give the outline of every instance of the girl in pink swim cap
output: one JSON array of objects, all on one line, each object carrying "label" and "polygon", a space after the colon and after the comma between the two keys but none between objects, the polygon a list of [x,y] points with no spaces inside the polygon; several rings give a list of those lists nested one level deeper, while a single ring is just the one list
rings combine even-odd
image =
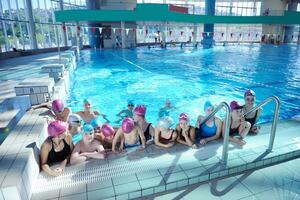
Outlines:
[{"label": "girl in pink swim cap", "polygon": [[[256,123],[263,110],[260,107],[258,110],[251,113],[246,116],[244,116],[246,121],[250,123],[251,124],[251,128],[249,132],[249,134],[256,134],[259,132],[260,126],[257,126]],[[249,89],[245,91],[244,95],[244,99],[245,103],[243,106],[243,112],[245,113],[252,109],[255,106],[256,96],[255,92],[252,90]]]},{"label": "girl in pink swim cap", "polygon": [[49,116],[56,120],[58,120],[62,121],[67,122],[69,115],[71,112],[71,110],[67,107],[64,106],[64,102],[62,100],[58,99],[57,99],[50,102],[43,103],[35,106],[32,106],[32,109],[46,108],[49,109]]},{"label": "girl in pink swim cap", "polygon": [[145,139],[147,143],[151,141],[154,136],[155,132],[155,130],[151,123],[147,122],[146,117],[145,119],[146,111],[146,106],[144,105],[138,105],[134,110],[133,118],[134,120],[142,131],[144,135]]},{"label": "girl in pink swim cap", "polygon": [[123,152],[124,151],[124,147],[127,148],[141,146],[139,150],[144,150],[146,146],[145,139],[144,135],[142,131],[139,127],[139,126],[135,124],[134,120],[131,118],[128,117],[124,119],[121,126],[118,130],[113,140],[112,146],[112,150],[115,154],[117,152],[116,148],[116,144],[119,143],[120,143],[119,148],[119,152]]},{"label": "girl in pink swim cap", "polygon": [[[235,143],[242,146],[246,144],[246,143],[244,140],[244,139],[247,135],[250,129],[251,125],[249,122],[245,121],[244,117],[243,116],[242,106],[236,101],[232,101],[230,104],[231,112],[230,126],[229,133],[229,138],[232,143]],[[224,122],[223,124],[223,133],[224,131]]]},{"label": "girl in pink swim cap", "polygon": [[101,128],[101,132],[95,135],[96,139],[98,139],[104,147],[106,149],[112,149],[112,143],[117,131],[117,128],[114,127],[107,123],[104,123]]},{"label": "girl in pink swim cap", "polygon": [[190,125],[190,119],[188,114],[186,113],[181,113],[179,116],[179,122],[176,126],[177,136],[178,134],[177,141],[177,142],[188,146],[193,148],[193,149],[197,148],[197,145],[195,143],[195,129],[194,127]]},{"label": "girl in pink swim cap", "polygon": [[[71,135],[67,133],[68,128],[68,124],[66,122],[60,121],[52,121],[48,126],[48,133],[49,137],[45,140],[41,147],[41,167],[43,171],[44,171],[51,176],[59,176],[64,170],[73,149],[72,137]],[[54,168],[56,169],[51,169],[49,165],[58,162],[60,163],[59,167]]]}]

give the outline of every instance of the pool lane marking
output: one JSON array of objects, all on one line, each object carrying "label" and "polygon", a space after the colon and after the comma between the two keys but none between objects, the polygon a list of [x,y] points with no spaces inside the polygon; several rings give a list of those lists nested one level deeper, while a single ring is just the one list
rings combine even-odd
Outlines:
[{"label": "pool lane marking", "polygon": [[151,74],[155,74],[154,73],[136,64],[122,57],[115,54],[111,53],[112,55],[119,58],[132,65],[138,68]]}]

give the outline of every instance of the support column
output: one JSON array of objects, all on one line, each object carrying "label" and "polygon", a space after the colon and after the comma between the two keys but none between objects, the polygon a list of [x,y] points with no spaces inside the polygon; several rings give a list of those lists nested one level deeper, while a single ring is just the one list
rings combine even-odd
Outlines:
[{"label": "support column", "polygon": [[[66,30],[68,29],[64,28],[63,31],[63,43],[66,48],[67,45],[67,35]],[[64,0],[60,0],[59,3],[61,12],[62,11],[64,10],[63,1]],[[65,22],[63,22],[62,25],[62,27],[65,27]]]},{"label": "support column", "polygon": [[161,37],[164,47],[166,43],[166,23],[165,21],[161,27],[160,26],[161,35],[162,39]]},{"label": "support column", "polygon": [[193,34],[194,32],[193,36],[192,41],[194,45],[195,45],[197,41],[197,36],[198,34],[197,29],[198,31],[196,23],[193,27]]},{"label": "support column", "polygon": [[[204,32],[207,34],[204,34],[203,39],[201,42],[205,49],[206,48],[211,48],[213,46],[214,42],[213,36],[214,28],[214,24],[204,24]],[[205,15],[212,16],[216,15],[215,14],[215,4],[216,0],[205,0]]]},{"label": "support column", "polygon": [[33,15],[32,9],[32,5],[31,0],[26,0],[26,2],[27,8],[26,6],[28,16],[29,26],[29,34],[31,43],[31,47],[32,49],[36,49],[38,48],[37,43],[36,37],[35,33],[36,33],[35,25]]},{"label": "support column", "polygon": [[121,24],[121,36],[122,44],[122,48],[126,48],[126,33],[125,26],[125,22],[122,21]]},{"label": "support column", "polygon": [[[91,49],[92,48],[100,48],[102,41],[99,29],[98,28],[94,29],[90,28],[93,27],[101,27],[101,24],[99,23],[88,23],[90,27],[88,30],[89,34],[89,40]],[[99,10],[100,8],[100,1],[90,0],[86,0],[87,8],[87,9],[94,10]]]},{"label": "support column", "polygon": [[[285,30],[284,43],[291,43],[293,39],[292,34],[293,36],[294,30],[294,25],[288,25],[284,27]],[[298,1],[294,0],[288,3],[288,11],[297,11]]]}]

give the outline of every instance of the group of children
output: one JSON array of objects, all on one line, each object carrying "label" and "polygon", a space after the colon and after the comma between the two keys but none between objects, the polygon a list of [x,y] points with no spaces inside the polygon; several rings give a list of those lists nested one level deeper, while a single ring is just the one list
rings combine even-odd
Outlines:
[{"label": "group of children", "polygon": [[[84,100],[84,110],[76,113],[71,113],[69,108],[66,108],[61,100],[55,100],[49,106],[50,114],[55,119],[48,124],[48,137],[43,144],[41,148],[41,166],[44,171],[50,175],[57,176],[63,172],[68,161],[72,164],[76,164],[81,163],[89,159],[104,159],[105,155],[108,150],[117,153],[123,152],[126,148],[137,147],[142,152],[145,148],[152,143],[158,146],[168,148],[173,146],[176,142],[194,148],[220,138],[224,132],[224,124],[221,119],[215,116],[206,121],[203,120],[215,109],[210,101],[205,102],[204,107],[205,116],[199,115],[195,126],[190,125],[190,116],[186,113],[180,113],[175,129],[171,128],[175,123],[169,115],[169,111],[176,108],[172,107],[170,101],[166,101],[166,107],[159,110],[159,120],[155,127],[145,119],[147,108],[143,105],[139,105],[134,108],[133,102],[128,102],[128,109],[120,112],[118,115],[123,117],[120,127],[113,127],[108,123],[102,124],[97,121],[97,117],[101,114],[104,119],[106,116],[97,111],[91,109],[91,101]],[[242,146],[246,143],[244,139],[249,132],[255,134],[259,132],[259,127],[255,124],[262,111],[261,109],[253,112],[246,116],[243,115],[254,107],[256,95],[253,90],[247,90],[244,95],[245,105],[241,106],[238,102],[234,101],[230,103],[231,112],[230,129],[229,133],[231,142]],[[51,169],[48,164],[60,162],[57,168]]]}]

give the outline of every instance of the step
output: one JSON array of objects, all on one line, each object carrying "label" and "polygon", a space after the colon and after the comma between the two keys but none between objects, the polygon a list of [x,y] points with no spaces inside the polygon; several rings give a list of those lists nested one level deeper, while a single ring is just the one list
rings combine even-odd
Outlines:
[{"label": "step", "polygon": [[222,165],[221,161],[222,149],[222,141],[211,142],[204,147],[194,150],[178,144],[169,149],[162,149],[152,145],[148,146],[145,152],[140,152],[135,149],[131,149],[125,154],[117,155],[109,154],[107,159],[99,161],[90,161],[80,165],[67,167],[64,174],[60,177],[52,178],[41,172],[36,181],[33,187],[32,199],[55,198],[61,197],[76,193],[83,194],[87,194],[88,199],[130,199],[144,197],[158,193],[177,189],[198,183],[204,183],[213,180],[244,173],[250,170],[256,170],[274,165],[300,157],[300,139],[299,135],[300,127],[300,123],[292,120],[281,121],[278,125],[273,151],[271,152],[266,152],[271,124],[264,124],[259,135],[246,137],[247,144],[242,150],[232,145],[229,146],[229,158],[227,166]]}]

